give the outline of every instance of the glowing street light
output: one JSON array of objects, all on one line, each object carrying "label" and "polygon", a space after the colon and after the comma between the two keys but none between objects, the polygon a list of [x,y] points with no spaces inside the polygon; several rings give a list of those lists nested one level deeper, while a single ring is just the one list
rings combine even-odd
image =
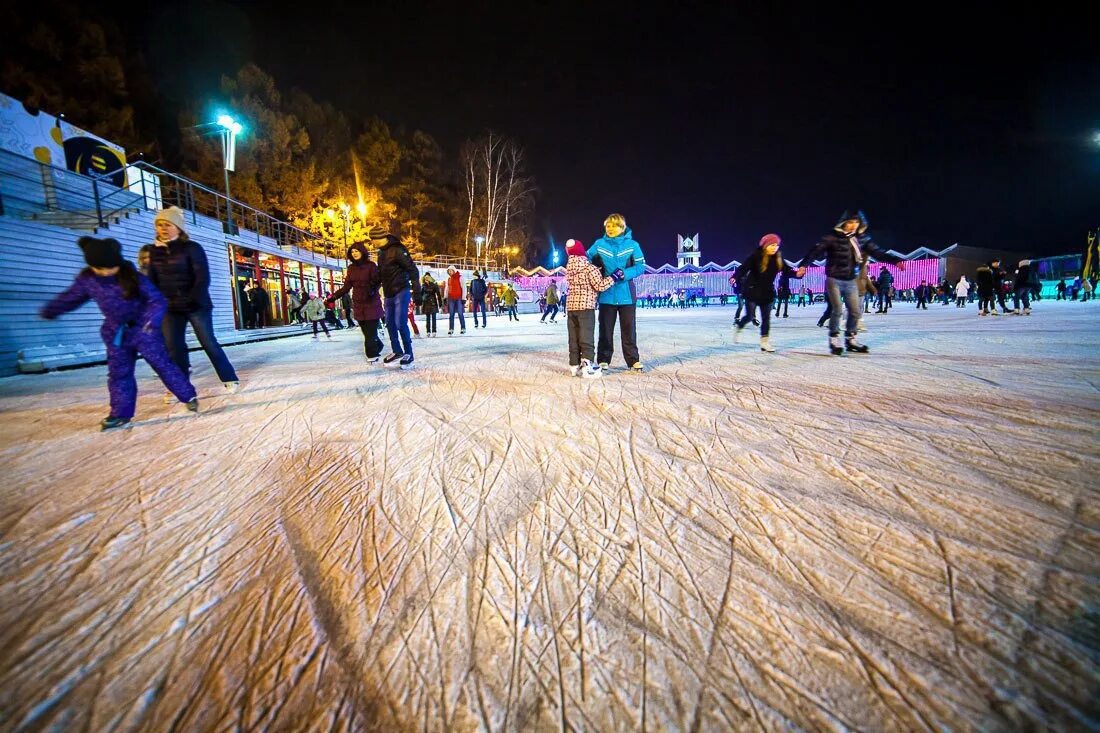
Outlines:
[{"label": "glowing street light", "polygon": [[225,177],[225,182],[227,214],[227,233],[232,234],[236,233],[232,217],[231,196],[229,178],[229,172],[235,170],[235,144],[236,138],[243,130],[243,126],[229,115],[223,114],[218,117],[217,123],[222,131],[223,165]]}]

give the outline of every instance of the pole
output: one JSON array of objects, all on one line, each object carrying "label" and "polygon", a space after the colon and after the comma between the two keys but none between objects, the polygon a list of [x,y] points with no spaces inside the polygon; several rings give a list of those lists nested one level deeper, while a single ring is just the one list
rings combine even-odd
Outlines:
[{"label": "pole", "polygon": [[232,212],[228,162],[228,156],[229,136],[232,134],[230,130],[224,128],[222,137],[223,145],[223,166],[225,178],[226,201],[227,229],[227,234],[234,234],[234,229]]}]

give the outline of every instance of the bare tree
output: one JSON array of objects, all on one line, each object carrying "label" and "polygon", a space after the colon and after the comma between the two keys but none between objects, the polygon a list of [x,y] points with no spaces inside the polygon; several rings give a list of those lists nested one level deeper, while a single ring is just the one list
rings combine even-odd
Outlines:
[{"label": "bare tree", "polygon": [[476,141],[467,141],[462,148],[462,161],[469,209],[464,254],[469,256],[469,240],[475,224],[483,231],[484,241],[483,255],[507,245],[509,234],[514,231],[517,218],[530,214],[535,187],[533,179],[524,172],[525,151],[514,141],[489,131]]}]

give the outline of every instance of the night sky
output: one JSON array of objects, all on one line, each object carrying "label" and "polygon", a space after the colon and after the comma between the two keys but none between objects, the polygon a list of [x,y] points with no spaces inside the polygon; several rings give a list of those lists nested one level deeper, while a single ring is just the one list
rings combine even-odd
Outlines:
[{"label": "night sky", "polygon": [[[395,2],[383,9],[341,4],[203,2],[147,8],[131,26],[136,42],[150,45],[155,74],[193,93],[216,92],[218,75],[253,59],[285,88],[295,85],[351,114],[378,114],[393,127],[423,128],[455,156],[460,142],[490,127],[523,143],[540,189],[536,228],[543,238],[593,240],[608,212],[623,212],[652,265],[674,260],[676,234],[700,234],[704,261],[741,259],[767,231],[780,233],[788,259],[800,256],[847,206],[864,207],[879,242],[901,250],[962,244],[1049,254],[1083,250],[1086,230],[1100,225],[1100,146],[1090,141],[1100,126],[1100,32],[1085,19],[1049,7],[1024,15],[886,4],[871,12],[819,7],[710,8],[701,4],[647,11],[605,4],[456,3],[434,6]],[[160,42],[168,35],[183,43],[189,58],[184,65],[175,45]]]}]

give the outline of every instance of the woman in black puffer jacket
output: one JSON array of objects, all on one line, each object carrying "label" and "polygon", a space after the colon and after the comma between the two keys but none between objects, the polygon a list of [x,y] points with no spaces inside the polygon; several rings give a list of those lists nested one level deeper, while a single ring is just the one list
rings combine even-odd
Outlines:
[{"label": "woman in black puffer jacket", "polygon": [[756,307],[760,308],[761,334],[760,347],[762,351],[770,353],[776,351],[770,344],[769,335],[770,331],[771,305],[776,296],[774,284],[777,275],[783,273],[787,278],[796,277],[796,272],[784,262],[779,251],[780,237],[776,234],[767,234],[760,240],[758,249],[736,270],[735,277],[741,285],[741,293],[747,302],[746,314],[736,323],[735,342],[745,326],[753,319],[753,313]]},{"label": "woman in black puffer jacket", "polygon": [[428,338],[435,338],[437,330],[437,316],[444,303],[439,285],[429,273],[425,273],[422,279],[422,298],[421,311],[425,316],[425,327]]}]

